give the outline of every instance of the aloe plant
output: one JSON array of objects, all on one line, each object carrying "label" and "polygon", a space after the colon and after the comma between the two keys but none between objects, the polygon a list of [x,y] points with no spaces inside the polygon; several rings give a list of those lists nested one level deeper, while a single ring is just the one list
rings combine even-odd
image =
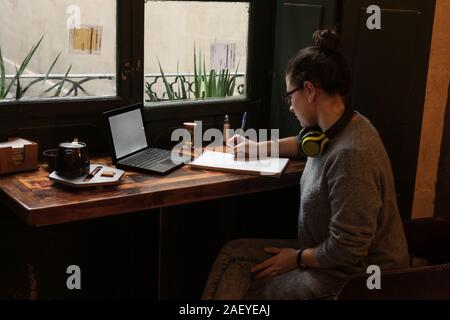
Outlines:
[{"label": "aloe plant", "polygon": [[[194,90],[193,90],[195,99],[216,98],[223,98],[234,95],[234,94],[239,66],[239,62],[234,74],[231,73],[229,69],[216,70],[212,69],[207,73],[205,57],[201,52],[197,52],[196,46],[194,43]],[[180,100],[187,99],[186,84],[187,82],[184,77],[179,75],[179,64],[177,61],[177,75],[174,82],[171,84],[168,80],[158,59],[160,71],[166,90],[165,94],[169,100]],[[151,84],[146,83],[146,93],[152,103],[160,100],[151,92]],[[177,85],[177,91],[174,91],[174,85]]]},{"label": "aloe plant", "polygon": [[203,98],[209,98],[233,96],[234,94],[235,86],[239,65],[239,63],[234,75],[232,75],[228,69],[222,69],[217,72],[216,70],[212,69],[210,72],[209,77],[206,73],[205,60],[203,60],[203,80],[205,85],[205,89],[204,93]]},{"label": "aloe plant", "polygon": [[[0,99],[6,99],[13,86],[16,85],[15,99],[20,100],[23,96],[26,90],[27,89],[23,90],[22,85],[21,87],[20,79],[42,42],[45,36],[44,34],[40,39],[36,45],[33,45],[27,55],[21,63],[19,68],[16,67],[16,72],[12,80],[6,88],[6,72],[2,52],[0,46]],[[60,95],[64,84],[67,80],[71,67],[70,66],[63,80],[50,88],[44,91],[45,94],[58,86],[57,94],[56,92],[55,97]],[[56,64],[59,59],[62,52],[60,52],[56,57],[50,66],[44,78],[43,82],[45,83]]]},{"label": "aloe plant", "polygon": [[[167,95],[169,100],[184,100],[188,98],[186,88],[186,84],[187,82],[183,76],[179,76],[179,64],[177,61],[177,75],[175,78],[175,82],[171,84],[168,80],[165,74],[159,59],[158,58],[158,62],[160,70],[161,76],[163,80],[166,90]],[[159,99],[152,93],[150,84],[146,83],[146,92],[152,102],[159,101]],[[177,84],[177,92],[174,92],[173,85]]]},{"label": "aloe plant", "polygon": [[146,93],[148,96],[150,101],[153,102],[158,102],[159,100],[153,93],[151,89],[151,84],[147,82],[146,83]]},{"label": "aloe plant", "polygon": [[[42,41],[44,37],[45,36],[42,36],[38,43],[31,48],[31,49],[25,58],[22,62],[19,69],[16,69],[16,73],[13,79],[10,83],[9,85],[3,93],[3,94],[0,98],[5,99],[12,87],[16,82],[19,82],[20,77],[27,67],[32,58],[36,52]],[[16,100],[17,98],[17,93],[16,95]]]},{"label": "aloe plant", "polygon": [[202,79],[204,83],[204,90],[201,96],[201,98],[205,98],[205,97],[209,96],[210,88],[210,84],[211,76],[209,79],[210,79],[209,81],[206,73],[205,57],[203,60],[203,75]]},{"label": "aloe plant", "polygon": [[199,69],[197,72],[197,62],[196,47],[194,43],[194,95],[196,99],[200,99],[201,97],[201,86],[202,80],[201,76],[202,72],[201,67],[201,53],[199,53]]},{"label": "aloe plant", "polygon": [[[187,94],[185,86],[186,81],[185,80],[184,76],[178,76],[175,79],[175,83],[177,83],[178,87],[178,98],[183,100],[187,99]],[[177,75],[179,74],[179,62],[177,62]]]},{"label": "aloe plant", "polygon": [[5,96],[6,84],[6,75],[4,63],[2,54],[1,45],[0,48],[0,99],[1,99]]},{"label": "aloe plant", "polygon": [[228,83],[229,83],[228,95],[231,96],[235,95],[234,94],[235,87],[236,83],[237,75],[240,64],[240,62],[238,62],[238,65],[235,72],[234,76],[230,78]]},{"label": "aloe plant", "polygon": [[175,99],[175,95],[167,79],[163,70],[160,62],[158,58],[159,69],[160,67],[160,72],[164,82],[166,88],[166,92],[168,96],[169,100],[173,100]]},{"label": "aloe plant", "polygon": [[[20,77],[17,77],[16,94],[16,100],[20,100],[22,96],[22,91],[20,83]],[[19,71],[18,70],[16,66],[16,73],[17,75]]]},{"label": "aloe plant", "polygon": [[57,91],[55,95],[55,97],[59,97],[60,94],[67,79],[69,74],[72,67],[72,65],[70,65],[70,66],[66,72],[65,76],[64,77],[60,83],[58,87]]},{"label": "aloe plant", "polygon": [[49,68],[47,72],[43,82],[45,83],[47,80],[50,74],[57,62],[62,52],[61,50]]}]

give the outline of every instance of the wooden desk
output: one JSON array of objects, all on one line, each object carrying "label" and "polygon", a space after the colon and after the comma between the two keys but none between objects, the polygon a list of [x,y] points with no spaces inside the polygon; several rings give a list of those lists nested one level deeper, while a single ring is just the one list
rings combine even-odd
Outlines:
[{"label": "wooden desk", "polygon": [[[121,185],[78,190],[55,184],[48,179],[48,172],[42,167],[37,171],[0,177],[0,195],[4,203],[29,225],[39,227],[139,211],[166,207],[231,196],[289,187],[297,185],[304,167],[304,161],[291,161],[281,178],[244,175],[191,169],[185,166],[165,176],[160,176],[143,173],[127,172]],[[101,163],[107,165],[112,165],[107,158],[92,159],[92,163]]]}]

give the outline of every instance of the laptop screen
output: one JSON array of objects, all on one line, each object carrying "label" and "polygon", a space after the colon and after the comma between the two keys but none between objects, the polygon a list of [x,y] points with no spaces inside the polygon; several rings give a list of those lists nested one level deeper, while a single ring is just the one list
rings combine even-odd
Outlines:
[{"label": "laptop screen", "polygon": [[121,158],[148,147],[143,120],[140,108],[109,117],[109,121],[113,143],[117,159]]}]

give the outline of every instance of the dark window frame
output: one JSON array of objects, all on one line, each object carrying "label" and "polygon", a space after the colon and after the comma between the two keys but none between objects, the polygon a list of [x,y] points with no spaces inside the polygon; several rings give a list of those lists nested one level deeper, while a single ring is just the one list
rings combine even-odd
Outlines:
[{"label": "dark window frame", "polygon": [[116,96],[106,97],[66,98],[56,99],[52,98],[44,99],[32,99],[25,101],[22,100],[0,103],[0,119],[5,120],[13,117],[14,120],[38,118],[54,118],[60,116],[71,116],[95,114],[132,102],[132,80],[131,71],[133,67],[132,60],[133,52],[131,44],[131,38],[133,27],[131,18],[136,0],[117,0],[117,10],[116,21],[117,25],[116,34],[116,41],[117,45],[116,54],[116,79],[117,91]]},{"label": "dark window frame", "polygon": [[[72,99],[50,99],[4,102],[0,104],[0,123],[14,122],[16,127],[23,125],[29,126],[35,123],[57,124],[60,119],[74,118],[80,121],[89,117],[99,117],[103,112],[127,105],[144,101],[144,52],[145,0],[117,0],[117,97],[100,97]],[[195,0],[209,2],[250,2],[249,20],[247,78],[246,98],[215,99],[199,101],[187,101],[180,104],[172,102],[144,108],[146,121],[160,121],[178,119],[192,119],[201,120],[206,117],[237,113],[248,111],[255,114],[252,123],[256,127],[267,126],[270,115],[270,103],[273,60],[273,44],[276,1],[238,0]],[[13,134],[9,128],[0,129],[0,136],[4,137]]]},{"label": "dark window frame", "polygon": [[[162,102],[151,106],[144,103],[146,118],[152,121],[156,121],[194,118],[197,120],[202,120],[202,118],[223,115],[229,113],[240,113],[248,111],[258,115],[258,119],[253,124],[259,127],[267,125],[270,112],[270,106],[265,102],[270,100],[270,87],[265,88],[265,84],[271,81],[272,76],[273,58],[273,48],[272,44],[274,33],[275,5],[276,1],[238,0],[195,0],[202,2],[247,2],[250,4],[249,9],[248,48],[246,78],[246,97],[242,98],[238,97],[234,98],[199,100],[193,100],[178,102]],[[141,101],[144,101],[143,91],[143,87],[141,88],[142,97]],[[142,72],[141,78],[144,79],[144,73]],[[176,0],[179,1],[193,1],[191,0]]]},{"label": "dark window frame", "polygon": [[[251,33],[253,22],[252,20],[254,8],[256,1],[252,0],[163,0],[165,1],[206,2],[246,2],[250,4],[249,9],[249,31],[247,39],[248,52],[247,53],[246,88],[246,97],[232,97],[221,99],[212,99],[198,100],[192,99],[184,101],[166,101],[157,103],[150,105],[145,102],[145,99],[142,88],[142,100],[144,103],[146,113],[153,119],[170,119],[183,118],[187,115],[192,116],[198,116],[216,114],[219,112],[227,112],[227,110],[235,110],[237,105],[244,105],[248,107],[251,103],[252,75],[249,71],[251,62],[250,54],[251,50]],[[216,112],[212,112],[211,110],[206,110],[208,107],[215,108]],[[180,113],[174,113],[178,108],[183,108]],[[144,72],[141,77],[144,78]],[[238,107],[237,109],[243,109]]]}]

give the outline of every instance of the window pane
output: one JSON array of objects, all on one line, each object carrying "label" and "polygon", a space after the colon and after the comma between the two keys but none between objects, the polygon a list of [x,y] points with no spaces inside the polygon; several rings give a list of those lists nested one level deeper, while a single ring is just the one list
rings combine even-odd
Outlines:
[{"label": "window pane", "polygon": [[[0,20],[2,25],[0,29],[0,103],[18,99],[36,99],[62,97],[80,98],[85,97],[116,96],[116,0],[0,0]],[[36,51],[31,49],[37,46]]]},{"label": "window pane", "polygon": [[246,97],[246,80],[249,14],[249,2],[158,1],[147,1],[145,8],[145,89],[144,98],[148,105],[154,105],[161,101],[173,101],[214,99],[226,99],[232,97]]}]

